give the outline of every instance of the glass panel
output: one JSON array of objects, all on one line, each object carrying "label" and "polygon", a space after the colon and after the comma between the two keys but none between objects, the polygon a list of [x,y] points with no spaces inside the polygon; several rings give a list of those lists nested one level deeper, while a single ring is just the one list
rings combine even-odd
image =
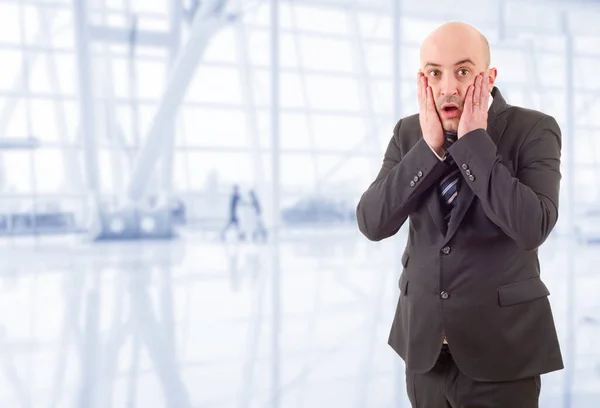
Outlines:
[{"label": "glass panel", "polygon": [[29,130],[27,126],[26,106],[23,99],[18,99],[15,104],[14,100],[10,102],[14,104],[14,109],[12,112],[12,114],[8,120],[8,125],[6,129],[6,136],[12,138],[25,138],[29,137]]},{"label": "glass panel", "polygon": [[[16,80],[17,81],[22,81],[22,53],[19,51],[4,49],[0,49],[0,61],[3,61],[0,65],[0,90],[14,90]],[[0,11],[2,5],[0,3]]]},{"label": "glass panel", "polygon": [[[315,137],[316,146],[320,149],[329,149],[343,151],[356,151],[358,149],[364,149],[365,141],[370,139],[369,135],[371,131],[370,127],[367,131],[365,121],[367,119],[359,116],[346,117],[342,117],[322,115],[313,115],[312,121]],[[375,137],[378,135],[371,135]]]},{"label": "glass panel", "polygon": [[281,106],[290,107],[304,107],[307,105],[306,96],[306,91],[304,86],[305,76],[303,79],[302,73],[281,73],[280,78],[281,83],[280,90],[280,100]]},{"label": "glass panel", "polygon": [[287,15],[291,22],[292,26],[299,30],[315,32],[345,35],[349,35],[347,16],[346,12],[342,10],[337,10],[333,8],[320,8],[317,6],[297,5],[292,3],[288,8],[287,4],[283,11]]},{"label": "glass panel", "polygon": [[357,192],[367,188],[369,184],[373,181],[372,164],[379,161],[370,157],[361,157],[330,155],[319,155],[319,162],[320,171],[319,182],[321,186],[327,186],[326,191],[333,193],[331,194],[340,193]]},{"label": "glass panel", "polygon": [[393,36],[392,18],[379,14],[365,12],[358,15],[360,30],[361,35],[365,38],[375,38],[389,41]]},{"label": "glass panel", "polygon": [[33,193],[32,177],[31,156],[30,151],[12,150],[4,151],[0,156],[3,170],[2,173],[2,177],[5,191],[15,193]]},{"label": "glass panel", "polygon": [[207,176],[213,171],[217,172],[219,183],[241,183],[252,184],[255,182],[253,170],[254,168],[252,157],[250,153],[240,153],[220,152],[216,154],[213,152],[206,152],[191,151],[187,152],[189,163],[189,176],[191,189],[202,189],[207,179]]},{"label": "glass panel", "polygon": [[[170,22],[168,18],[167,19],[168,13],[163,17],[158,16],[140,15],[138,25],[138,29],[156,32],[169,32]],[[163,1],[167,4],[167,0]]]},{"label": "glass panel", "polygon": [[78,79],[78,72],[76,69],[76,62],[75,55],[71,53],[67,54],[63,53],[56,53],[48,59],[49,63],[55,63],[59,82],[59,87],[58,91],[68,95],[75,95],[77,91],[78,87],[77,83]]},{"label": "glass panel", "polygon": [[240,84],[240,74],[238,69],[231,68],[203,66],[201,65],[197,69],[194,77],[186,93],[188,101],[209,102],[220,102],[241,105],[243,100],[242,95],[242,90]]},{"label": "glass panel", "polygon": [[359,92],[357,80],[354,78],[318,75],[309,75],[306,80],[309,99],[310,103],[313,108],[332,110],[355,111],[359,111],[360,107],[359,98]]},{"label": "glass panel", "polygon": [[44,53],[29,53],[27,59],[30,72],[29,78],[30,90],[35,93],[54,93],[54,88],[58,88],[58,83],[51,83],[49,75],[49,69],[50,67],[48,59],[48,54]]},{"label": "glass panel", "polygon": [[66,186],[65,173],[66,158],[61,150],[53,148],[42,148],[33,151],[36,189],[36,193],[58,193],[65,190]]},{"label": "glass panel", "polygon": [[21,23],[19,8],[17,4],[0,3],[0,27],[3,27],[0,31],[0,43],[6,43],[17,44],[21,43],[20,31]]},{"label": "glass panel", "polygon": [[165,89],[166,75],[165,63],[161,62],[142,61],[138,61],[136,65],[136,75],[138,97],[141,98],[153,99],[158,100],[162,95]]},{"label": "glass panel", "polygon": [[55,10],[56,15],[53,20],[52,29],[52,43],[54,47],[61,48],[65,48],[71,50],[75,47],[74,35],[73,14],[72,9],[62,9],[58,10]]},{"label": "glass panel", "polygon": [[391,81],[369,81],[370,90],[372,95],[372,108],[375,114],[391,114],[393,110],[393,91],[394,93],[393,84]]},{"label": "glass panel", "polygon": [[56,102],[49,100],[34,99],[30,101],[32,112],[35,112],[35,120],[32,120],[32,135],[43,142],[47,141],[54,142],[59,142],[58,133],[56,111]]},{"label": "glass panel", "polygon": [[316,36],[301,36],[299,40],[303,65],[306,68],[325,71],[346,72],[350,73],[357,71],[353,57],[353,52],[350,40],[342,40],[323,38]]},{"label": "glass panel", "polygon": [[530,79],[532,75],[539,75],[532,71],[531,61],[525,52],[521,50],[513,48],[502,48],[496,47],[492,49],[492,65],[498,68],[498,79],[502,78],[505,81],[513,83],[531,83]]},{"label": "glass panel", "polygon": [[315,172],[309,170],[314,169],[315,157],[309,154],[293,154],[289,153],[281,158],[281,170],[280,177],[281,183],[289,189],[294,189],[298,188],[302,189],[314,186],[318,176]]},{"label": "glass panel", "polygon": [[184,130],[188,146],[218,146],[237,147],[244,148],[250,145],[248,137],[246,118],[245,112],[241,110],[223,110],[207,108],[196,108],[188,107],[184,109]]},{"label": "glass panel", "polygon": [[140,134],[140,141],[144,141],[147,137],[151,127],[157,108],[156,104],[140,104],[138,107],[138,115]]},{"label": "glass panel", "polygon": [[173,189],[176,191],[190,191],[190,186],[189,182],[190,176],[188,160],[188,153],[184,151],[176,151],[173,163]]},{"label": "glass panel", "polygon": [[132,108],[128,105],[118,104],[120,105],[116,105],[115,110],[117,125],[123,138],[123,139],[128,146],[134,146],[134,134],[138,133],[133,127]]},{"label": "glass panel", "polygon": [[129,61],[124,58],[116,57],[111,57],[112,68],[111,83],[107,85],[112,87],[112,92],[115,97],[120,98],[131,98],[131,84],[129,72]]},{"label": "glass panel", "polygon": [[[417,78],[417,73],[420,66],[420,53],[419,48],[415,47],[402,47],[400,54],[401,61],[400,68],[400,72],[401,78],[407,80],[412,81],[413,86],[416,90]],[[390,59],[394,58],[392,56]]]},{"label": "glass panel", "polygon": [[[314,124],[314,116],[309,116],[302,113],[285,113],[281,115],[280,133],[282,149],[310,149],[315,147],[310,142],[311,138],[314,142],[315,135]],[[263,146],[270,146],[270,135],[267,135],[265,142]]]},{"label": "glass panel", "polygon": [[140,13],[153,13],[168,14],[168,0],[130,0],[131,8],[133,12]]},{"label": "glass panel", "polygon": [[373,75],[383,75],[389,77],[393,68],[393,52],[391,44],[387,45],[372,43],[366,43],[364,47],[365,53],[364,58],[364,62],[367,66],[368,74]]},{"label": "glass panel", "polygon": [[[237,26],[228,27],[218,31],[210,40],[203,56],[203,60],[209,62],[226,62],[233,63],[237,61],[238,46],[237,42],[239,34]],[[244,50],[244,52],[249,52],[248,50]]]},{"label": "glass panel", "polygon": [[597,70],[600,65],[600,61],[599,57],[589,58],[578,57],[575,62],[576,63],[575,74],[575,87],[581,87],[589,91],[593,90],[596,91],[600,90],[600,82],[594,79],[597,74]]}]

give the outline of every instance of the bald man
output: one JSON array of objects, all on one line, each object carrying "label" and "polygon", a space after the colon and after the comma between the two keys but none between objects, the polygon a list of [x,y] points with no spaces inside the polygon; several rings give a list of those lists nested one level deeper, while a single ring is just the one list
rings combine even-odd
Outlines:
[{"label": "bald man", "polygon": [[399,298],[389,337],[389,344],[405,362],[407,393],[414,408],[492,408],[538,408],[542,374],[562,369],[563,363],[546,287],[541,278],[537,251],[557,223],[560,179],[561,133],[555,118],[537,111],[508,105],[495,85],[497,68],[490,68],[490,49],[485,37],[473,27],[460,23],[448,23],[433,31],[422,44],[417,82],[419,113],[399,120],[394,129],[379,173],[361,197],[356,210],[359,229],[369,240],[378,241],[395,235],[408,218],[408,241],[401,259],[402,269],[399,279]]}]

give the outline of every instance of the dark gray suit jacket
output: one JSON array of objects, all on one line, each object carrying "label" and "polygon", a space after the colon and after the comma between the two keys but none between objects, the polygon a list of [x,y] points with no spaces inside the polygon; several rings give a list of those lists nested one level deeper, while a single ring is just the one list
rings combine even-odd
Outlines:
[{"label": "dark gray suit jacket", "polygon": [[562,369],[563,363],[548,297],[549,291],[541,279],[537,249],[547,238],[557,221],[560,179],[561,132],[554,118],[539,112],[509,105],[496,87],[491,93],[494,99],[489,111],[487,131],[479,129],[466,134],[449,148],[448,152],[458,164],[462,175],[458,198],[447,226],[443,221],[437,183],[449,164],[439,160],[422,137],[418,115],[403,118],[396,125],[379,173],[374,181],[363,194],[356,208],[359,230],[371,240],[378,241],[394,235],[409,218],[409,237],[402,259],[402,272],[399,279],[399,299],[389,338],[389,345],[405,360],[407,369],[423,373],[434,367],[445,333],[452,354],[460,370],[468,376],[481,381],[513,380]]}]

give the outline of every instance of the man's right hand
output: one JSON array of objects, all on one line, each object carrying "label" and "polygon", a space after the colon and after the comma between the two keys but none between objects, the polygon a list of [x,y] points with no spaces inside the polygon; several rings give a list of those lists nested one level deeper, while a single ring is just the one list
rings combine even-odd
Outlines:
[{"label": "man's right hand", "polygon": [[437,112],[432,90],[428,85],[427,79],[423,72],[419,71],[418,76],[418,90],[419,116],[420,124],[425,142],[441,157],[444,155],[443,142],[444,144],[444,134],[441,122]]}]

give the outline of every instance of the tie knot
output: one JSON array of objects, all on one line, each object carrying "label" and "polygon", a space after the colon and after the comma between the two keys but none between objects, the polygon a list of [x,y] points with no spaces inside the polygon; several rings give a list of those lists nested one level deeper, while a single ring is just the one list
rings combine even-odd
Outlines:
[{"label": "tie knot", "polygon": [[444,144],[446,148],[452,144],[452,143],[456,142],[457,138],[457,134],[455,133],[445,131],[444,133],[445,137],[445,142]]}]

